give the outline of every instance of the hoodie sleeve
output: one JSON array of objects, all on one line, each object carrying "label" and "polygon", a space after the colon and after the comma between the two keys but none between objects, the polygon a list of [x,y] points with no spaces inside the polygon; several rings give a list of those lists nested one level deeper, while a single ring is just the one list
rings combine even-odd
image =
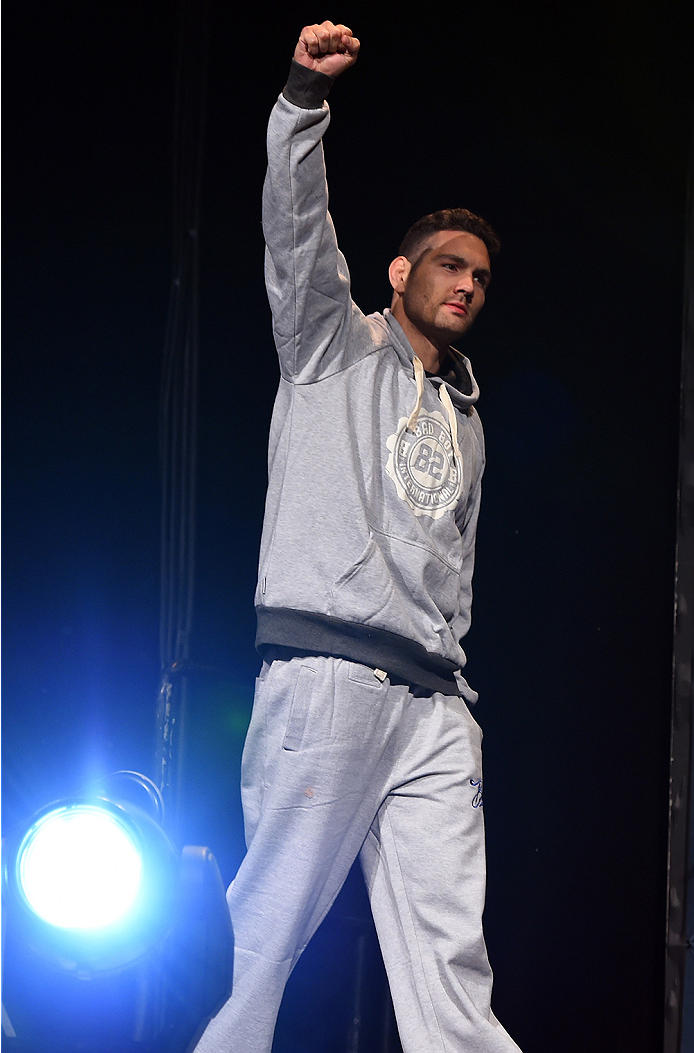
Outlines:
[{"label": "hoodie sleeve", "polygon": [[334,228],[328,209],[328,195],[321,139],[329,123],[329,110],[324,98],[333,78],[310,72],[294,62],[289,80],[273,110],[268,129],[268,166],[263,195],[263,225],[266,242],[266,285],[273,318],[273,330],[283,378],[293,383],[311,383],[344,369],[373,349],[368,322],[351,299],[349,274],[346,262],[338,248]]}]

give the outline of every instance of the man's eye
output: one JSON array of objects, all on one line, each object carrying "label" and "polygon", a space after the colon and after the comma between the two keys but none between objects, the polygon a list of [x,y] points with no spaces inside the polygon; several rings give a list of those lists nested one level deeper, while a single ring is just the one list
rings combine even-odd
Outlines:
[{"label": "man's eye", "polygon": [[444,263],[443,265],[445,269],[455,270],[457,269],[457,265],[452,263]]}]

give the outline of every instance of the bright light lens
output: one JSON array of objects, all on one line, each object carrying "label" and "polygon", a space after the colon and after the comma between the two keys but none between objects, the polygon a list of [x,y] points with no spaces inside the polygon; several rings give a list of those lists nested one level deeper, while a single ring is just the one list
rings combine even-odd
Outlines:
[{"label": "bright light lens", "polygon": [[129,910],[137,895],[141,878],[141,861],[135,844],[117,818],[103,808],[87,805],[74,805],[60,808],[44,816],[25,836],[18,857],[18,876],[23,893],[32,910],[50,924],[61,928],[94,929],[113,924]]}]

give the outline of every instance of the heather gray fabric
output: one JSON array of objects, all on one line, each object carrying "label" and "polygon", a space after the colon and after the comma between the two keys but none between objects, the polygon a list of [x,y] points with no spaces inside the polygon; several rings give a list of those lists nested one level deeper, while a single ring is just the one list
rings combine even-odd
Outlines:
[{"label": "heather gray fabric", "polygon": [[269,479],[256,600],[259,651],[268,657],[259,680],[243,759],[242,790],[248,852],[227,895],[235,937],[234,993],[201,1038],[197,1053],[269,1053],[283,988],[296,961],[328,910],[358,854],[364,871],[405,1053],[518,1053],[518,1048],[490,1013],[491,977],[482,932],[485,874],[481,786],[481,734],[466,705],[477,697],[460,674],[466,660],[460,642],[469,627],[474,544],[484,458],[482,429],[474,405],[479,393],[467,358],[452,350],[443,377],[428,377],[391,312],[365,317],[351,300],[347,265],[338,249],[329,213],[321,139],[329,121],[327,105],[301,108],[320,93],[322,83],[301,67],[290,93],[299,106],[281,96],[270,120],[263,220],[267,243],[266,276],[281,372],[269,443]]},{"label": "heather gray fabric", "polygon": [[340,659],[317,657],[265,664],[259,682],[243,760],[242,786],[248,852],[227,895],[235,938],[234,992],[230,1000],[208,1027],[196,1053],[270,1053],[277,1010],[291,969],[333,901],[359,851],[388,972],[404,1053],[518,1053],[518,1048],[490,1012],[491,976],[481,929],[485,879],[483,820],[481,802],[481,732],[460,696],[413,694],[407,687],[380,680],[372,669]]},{"label": "heather gray fabric", "polygon": [[[351,299],[348,271],[327,210],[327,192],[321,138],[329,122],[329,109],[301,109],[280,96],[268,129],[269,164],[264,193],[264,226],[267,244],[266,277],[281,371],[269,442],[269,478],[256,599],[259,651],[278,646],[334,654],[385,668],[402,680],[477,699],[460,674],[466,660],[460,641],[469,628],[474,547],[484,457],[482,428],[474,404],[479,394],[468,359],[451,349],[451,381],[428,377],[418,391],[413,350],[390,311],[365,317]],[[458,443],[452,446],[450,420],[440,388],[444,387],[455,409]],[[405,427],[422,396],[414,429]]]}]

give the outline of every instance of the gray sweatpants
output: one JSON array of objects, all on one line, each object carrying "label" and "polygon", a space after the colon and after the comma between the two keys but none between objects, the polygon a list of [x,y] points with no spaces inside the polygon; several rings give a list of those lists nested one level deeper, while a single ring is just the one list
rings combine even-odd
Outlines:
[{"label": "gray sweatpants", "polygon": [[337,658],[309,657],[265,664],[257,682],[255,701],[243,757],[242,792],[248,852],[227,894],[235,941],[234,994],[207,1027],[196,1053],[270,1053],[277,1013],[289,973],[332,904],[359,853],[389,980],[404,1053],[520,1053],[490,1010],[492,978],[482,933],[485,880],[484,835],[481,802],[481,732],[462,698],[420,693],[379,678],[373,669]]}]

